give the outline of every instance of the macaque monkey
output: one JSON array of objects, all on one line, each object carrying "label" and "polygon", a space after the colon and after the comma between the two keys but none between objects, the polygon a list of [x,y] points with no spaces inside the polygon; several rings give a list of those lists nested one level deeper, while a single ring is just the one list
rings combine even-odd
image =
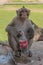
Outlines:
[{"label": "macaque monkey", "polygon": [[10,46],[11,47],[14,52],[15,50],[15,55],[18,56],[16,55],[21,56],[22,53],[29,55],[27,56],[32,56],[32,55],[29,49],[30,49],[33,41],[34,33],[34,28],[32,24],[30,18],[29,20],[30,10],[26,9],[28,8],[23,7],[21,8],[16,11],[17,15],[14,17],[10,24],[8,24],[8,27],[7,25],[6,30],[8,34],[8,39]]}]

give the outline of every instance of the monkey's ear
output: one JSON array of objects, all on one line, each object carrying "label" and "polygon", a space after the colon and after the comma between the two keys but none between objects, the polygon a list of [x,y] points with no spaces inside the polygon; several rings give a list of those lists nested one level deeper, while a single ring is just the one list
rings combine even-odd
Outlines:
[{"label": "monkey's ear", "polygon": [[18,10],[16,10],[17,15],[18,14]]},{"label": "monkey's ear", "polygon": [[16,10],[17,15],[19,16],[20,12],[20,10]]},{"label": "monkey's ear", "polygon": [[30,14],[30,10],[27,10],[27,16],[31,15]]}]

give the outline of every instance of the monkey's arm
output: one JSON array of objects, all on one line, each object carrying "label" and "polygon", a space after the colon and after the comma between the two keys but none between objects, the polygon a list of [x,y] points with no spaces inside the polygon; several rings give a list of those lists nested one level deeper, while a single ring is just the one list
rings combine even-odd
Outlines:
[{"label": "monkey's arm", "polygon": [[31,20],[30,20],[28,25],[28,29],[27,32],[29,36],[29,39],[32,39],[34,36],[34,27],[31,22]]},{"label": "monkey's arm", "polygon": [[6,27],[6,31],[8,34],[8,40],[11,48],[14,50],[18,50],[16,49],[15,49],[15,45],[16,44],[12,43],[12,36],[14,38],[17,43],[18,43],[18,38],[16,36],[17,31],[15,27],[16,24],[14,23],[17,22],[13,19],[11,23],[7,25],[9,26]]},{"label": "monkey's arm", "polygon": [[18,32],[16,28],[15,29],[16,22],[15,24],[16,20],[14,18],[11,23],[7,25],[9,26],[6,27],[6,32],[7,32],[14,37],[17,42],[16,34],[17,36]]},{"label": "monkey's arm", "polygon": [[5,30],[7,31],[5,32],[7,32],[14,35],[15,34],[17,34],[17,30],[15,26],[17,23],[16,22],[16,18],[13,18],[13,19],[10,24],[9,23]]},{"label": "monkey's arm", "polygon": [[15,24],[15,20],[14,19],[10,22],[12,23],[9,23],[5,30],[7,30],[5,31],[10,33]]}]

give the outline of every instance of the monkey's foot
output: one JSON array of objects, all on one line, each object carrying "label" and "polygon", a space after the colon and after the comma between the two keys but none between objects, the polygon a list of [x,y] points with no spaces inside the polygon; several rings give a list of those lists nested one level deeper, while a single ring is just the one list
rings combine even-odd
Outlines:
[{"label": "monkey's foot", "polygon": [[20,53],[16,53],[15,56],[16,57],[20,57],[22,55]]},{"label": "monkey's foot", "polygon": [[32,57],[32,53],[29,49],[28,57]]},{"label": "monkey's foot", "polygon": [[15,55],[15,57],[20,57],[20,55]]}]

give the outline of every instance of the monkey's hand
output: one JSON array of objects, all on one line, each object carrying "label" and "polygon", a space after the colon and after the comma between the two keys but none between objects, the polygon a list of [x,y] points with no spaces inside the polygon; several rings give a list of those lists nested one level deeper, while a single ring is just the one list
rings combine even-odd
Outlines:
[{"label": "monkey's hand", "polygon": [[20,34],[20,31],[17,35],[18,39],[19,38],[23,35]]}]

